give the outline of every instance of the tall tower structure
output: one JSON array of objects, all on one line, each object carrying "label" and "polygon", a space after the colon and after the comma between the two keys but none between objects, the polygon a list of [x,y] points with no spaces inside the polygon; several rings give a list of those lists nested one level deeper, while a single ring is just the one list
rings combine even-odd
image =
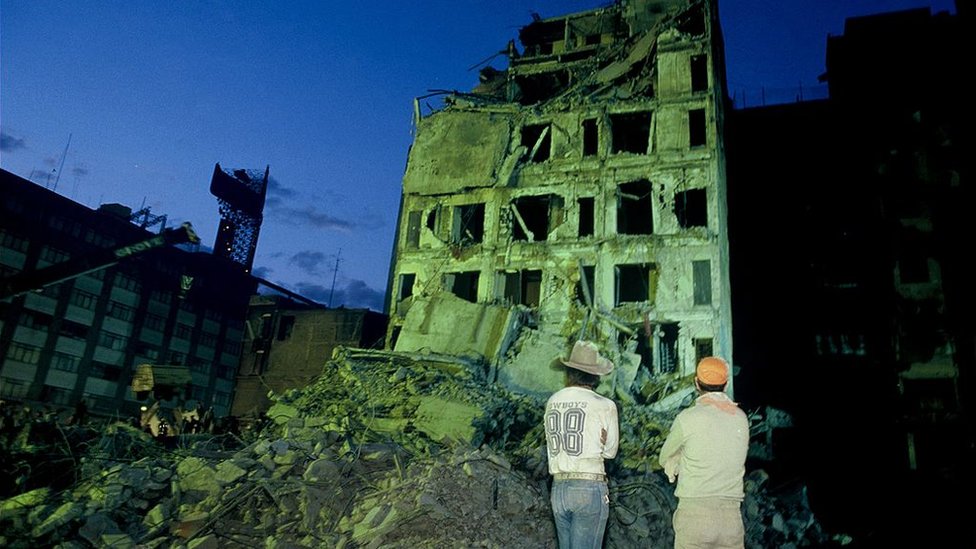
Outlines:
[{"label": "tall tower structure", "polygon": [[244,266],[245,272],[251,272],[261,224],[263,220],[263,211],[268,183],[269,165],[264,171],[239,169],[230,170],[224,169],[217,162],[212,178],[210,192],[219,199],[221,219],[214,247],[215,255],[223,256]]},{"label": "tall tower structure", "polygon": [[[732,361],[724,133],[726,94],[723,47],[716,3],[711,0],[634,0],[588,11],[550,18],[538,17],[518,32],[523,51],[509,43],[507,69],[483,68],[478,86],[470,92],[447,95],[444,108],[424,115],[416,103],[416,132],[403,181],[401,210],[390,280],[390,345],[401,351],[430,346],[429,322],[411,325],[409,318],[446,294],[480,305],[508,307],[522,317],[519,339],[500,351],[499,378],[540,392],[562,384],[538,357],[563,353],[576,337],[598,340],[619,366],[615,387],[640,394],[657,375],[689,375],[702,355],[718,354]],[[459,314],[456,326],[467,327],[471,315]]]}]

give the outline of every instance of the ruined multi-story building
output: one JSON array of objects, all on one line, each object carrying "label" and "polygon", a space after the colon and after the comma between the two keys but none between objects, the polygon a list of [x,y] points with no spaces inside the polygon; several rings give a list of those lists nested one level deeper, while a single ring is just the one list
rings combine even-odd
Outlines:
[{"label": "ruined multi-story building", "polygon": [[[715,1],[645,0],[533,21],[518,32],[522,50],[509,43],[507,69],[483,68],[479,85],[469,92],[448,94],[441,110],[423,115],[417,102],[416,132],[403,181],[402,200],[390,278],[391,316],[388,345],[398,350],[473,351],[483,354],[501,379],[526,389],[549,389],[562,383],[558,373],[546,367],[550,358],[563,353],[574,338],[585,337],[600,341],[619,365],[614,384],[619,392],[640,394],[645,381],[664,374],[687,375],[702,355],[732,356],[723,121],[726,102],[723,45]],[[432,326],[438,323],[447,326],[437,334]]]}]

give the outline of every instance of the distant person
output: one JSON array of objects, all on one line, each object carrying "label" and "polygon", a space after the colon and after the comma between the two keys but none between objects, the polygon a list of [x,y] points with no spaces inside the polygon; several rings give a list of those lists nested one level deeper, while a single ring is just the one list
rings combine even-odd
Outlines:
[{"label": "distant person", "polygon": [[724,391],[729,377],[729,367],[725,360],[717,357],[705,357],[696,367],[695,386],[700,394],[693,405],[678,414],[662,447],[659,459],[670,482],[678,481],[675,493],[678,503],[673,519],[674,549],[697,548],[744,548],[744,528],[740,507],[744,497],[743,480],[749,441],[749,426],[747,416]]},{"label": "distant person", "polygon": [[594,392],[602,376],[614,370],[612,362],[600,355],[595,343],[577,340],[568,360],[560,360],[566,367],[566,386],[548,398],[545,410],[545,425],[549,472],[552,476],[551,503],[560,549],[596,549],[601,548],[609,514],[609,495],[604,460],[613,458],[617,455],[619,438],[618,413],[615,402]]}]

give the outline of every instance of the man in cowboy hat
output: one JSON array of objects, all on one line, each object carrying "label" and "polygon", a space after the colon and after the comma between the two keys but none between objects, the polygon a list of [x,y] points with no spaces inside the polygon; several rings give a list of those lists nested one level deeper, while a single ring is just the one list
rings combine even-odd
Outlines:
[{"label": "man in cowboy hat", "polygon": [[574,345],[569,360],[560,360],[566,367],[566,387],[553,394],[546,403],[545,425],[549,472],[553,476],[551,502],[560,549],[577,548],[597,549],[601,547],[609,514],[609,502],[604,460],[614,458],[618,450],[619,432],[617,407],[613,401],[598,394],[594,390],[600,381],[600,377],[613,371],[613,364],[599,353],[596,344],[586,341],[577,341]]},{"label": "man in cowboy hat", "polygon": [[703,548],[740,549],[744,547],[744,530],[740,508],[744,496],[743,483],[749,440],[749,426],[747,416],[724,391],[729,377],[729,367],[725,360],[717,357],[706,357],[701,360],[696,369],[695,385],[700,395],[693,406],[682,411],[678,414],[662,447],[659,459],[670,482],[678,481],[675,493],[679,502],[673,517],[674,547],[678,549],[689,547]]}]

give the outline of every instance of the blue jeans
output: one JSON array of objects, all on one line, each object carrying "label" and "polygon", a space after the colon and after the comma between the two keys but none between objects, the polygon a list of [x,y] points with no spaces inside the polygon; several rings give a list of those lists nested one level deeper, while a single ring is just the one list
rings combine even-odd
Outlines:
[{"label": "blue jeans", "polygon": [[608,486],[605,482],[589,480],[577,480],[553,480],[551,494],[551,503],[560,549],[601,549],[609,512]]}]

